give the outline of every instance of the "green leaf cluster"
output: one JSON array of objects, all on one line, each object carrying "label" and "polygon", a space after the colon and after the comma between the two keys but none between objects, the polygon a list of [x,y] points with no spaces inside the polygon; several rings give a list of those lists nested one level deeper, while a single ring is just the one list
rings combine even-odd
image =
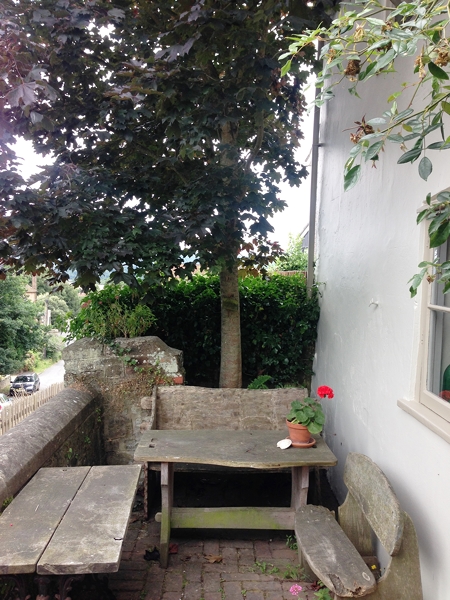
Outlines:
[{"label": "green leaf cluster", "polygon": [[[420,212],[417,217],[417,222],[420,223],[425,220],[429,223],[428,228],[428,232],[431,248],[438,248],[447,240],[450,235],[450,191],[445,191],[438,194],[435,201],[431,203],[431,195],[427,195],[427,207]],[[419,264],[420,272],[414,275],[411,279],[409,283],[411,283],[410,289],[411,297],[415,296],[420,285],[425,277],[430,284],[436,280],[443,285],[443,294],[450,292],[450,261],[445,261],[440,263],[438,259],[431,261],[424,261]]]},{"label": "green leaf cluster", "polygon": [[[450,114],[450,91],[449,78],[450,46],[446,31],[449,21],[448,4],[445,0],[412,2],[404,1],[393,7],[387,7],[378,0],[358,0],[352,4],[344,2],[339,16],[327,27],[319,27],[291,37],[289,52],[285,56],[293,57],[314,42],[320,40],[324,42],[321,53],[324,64],[316,82],[317,87],[321,90],[315,101],[319,106],[334,97],[334,88],[345,80],[350,83],[349,92],[357,96],[360,84],[381,73],[394,73],[396,61],[408,59],[408,64],[413,64],[411,84],[403,83],[401,89],[390,94],[388,101],[391,107],[380,116],[366,121],[355,121],[357,131],[350,137],[355,144],[346,163],[344,186],[346,190],[354,186],[359,180],[363,163],[377,160],[387,141],[400,144],[403,154],[398,160],[399,164],[415,162],[422,156],[417,168],[421,178],[427,180],[432,172],[433,166],[428,151],[450,148],[450,137],[445,132],[444,116]],[[428,97],[425,104],[416,106],[415,101],[418,91],[422,88]],[[434,132],[439,133],[440,140],[427,143],[428,136]],[[406,102],[406,109],[399,110],[399,96]]]},{"label": "green leaf cluster", "polygon": [[[196,275],[191,279],[173,280],[172,285],[154,286],[145,298],[141,298],[127,286],[106,286],[104,290],[89,294],[79,314],[71,321],[69,337],[75,339],[93,335],[96,330],[110,337],[112,333],[106,327],[110,303],[118,302],[130,309],[145,302],[150,307],[155,319],[144,333],[158,336],[170,346],[183,350],[187,382],[191,385],[218,386],[220,359],[220,300],[219,277],[212,275]],[[317,290],[313,291],[312,297],[308,299],[304,277],[274,275],[266,278],[249,276],[239,281],[241,317],[243,370],[246,385],[260,375],[270,375],[272,386],[307,383],[312,373],[312,364],[319,312]]]},{"label": "green leaf cluster", "polygon": [[308,254],[303,247],[303,239],[300,234],[294,235],[289,233],[288,244],[286,251],[272,263],[269,270],[286,271],[296,270],[301,271],[306,271],[308,264]]},{"label": "green leaf cluster", "polygon": [[311,434],[317,434],[322,431],[325,421],[325,417],[320,402],[312,398],[306,398],[303,400],[294,400],[291,404],[291,409],[286,418],[289,421],[295,424],[300,424],[306,426]]},{"label": "green leaf cluster", "polygon": [[107,285],[103,290],[88,294],[85,298],[79,313],[74,319],[70,320],[69,326],[68,339],[91,337],[106,342],[119,337],[131,338],[142,335],[150,329],[155,322],[155,316],[149,307],[139,302],[139,298],[134,290],[124,285]]},{"label": "green leaf cluster", "polygon": [[[0,135],[0,193],[2,208],[0,261],[35,272],[46,267],[56,281],[67,281],[70,268],[76,271],[76,285],[92,290],[104,272],[111,272],[114,281],[135,285],[182,273],[183,257],[196,256],[205,267],[221,264],[231,265],[248,236],[266,236],[271,229],[268,219],[285,205],[277,194],[282,179],[296,186],[308,175],[305,167],[298,165],[294,155],[300,139],[304,107],[302,88],[314,61],[314,48],[292,62],[290,76],[281,75],[280,52],[286,44],[285,35],[306,24],[307,12],[288,0],[254,0],[243,3],[215,0],[196,1],[97,0],[93,2],[48,0],[38,6],[33,0],[6,1],[0,9],[1,69],[6,75],[0,81],[2,131]],[[29,186],[21,179],[12,145],[18,135],[29,138],[40,155],[52,152],[56,162],[39,173]]]},{"label": "green leaf cluster", "polygon": [[248,389],[268,389],[268,385],[266,384],[273,378],[269,375],[260,375],[248,384]]},{"label": "green leaf cluster", "polygon": [[28,352],[39,351],[45,347],[46,337],[45,328],[38,322],[42,313],[41,308],[38,304],[32,302],[26,298],[27,277],[14,275],[9,272],[5,279],[0,281],[0,374],[12,373],[21,369],[27,359]]}]

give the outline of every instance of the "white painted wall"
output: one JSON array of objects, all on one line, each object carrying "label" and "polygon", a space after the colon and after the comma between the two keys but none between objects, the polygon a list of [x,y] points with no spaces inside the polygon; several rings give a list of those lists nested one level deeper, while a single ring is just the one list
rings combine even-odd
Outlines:
[{"label": "white painted wall", "polygon": [[317,280],[323,284],[314,381],[312,386],[329,385],[335,390],[335,398],[326,404],[326,440],[340,460],[331,477],[340,502],[345,498],[345,487],[342,482],[342,471],[347,453],[353,451],[366,454],[380,466],[392,484],[403,508],[412,516],[419,538],[424,600],[448,600],[450,596],[450,445],[397,406],[397,399],[413,399],[417,365],[420,298],[410,299],[408,280],[417,272],[422,250],[421,229],[416,224],[417,209],[423,202],[428,191],[434,194],[450,185],[450,151],[432,154],[435,171],[426,183],[417,174],[417,165],[396,165],[401,152],[399,146],[391,144],[375,170],[367,164],[361,182],[349,192],[343,193],[343,166],[352,145],[347,130],[364,115],[369,119],[382,114],[387,108],[386,99],[394,90],[392,77],[375,77],[365,89],[362,101],[354,98],[344,89],[322,112],[319,197],[318,220],[318,253]]}]

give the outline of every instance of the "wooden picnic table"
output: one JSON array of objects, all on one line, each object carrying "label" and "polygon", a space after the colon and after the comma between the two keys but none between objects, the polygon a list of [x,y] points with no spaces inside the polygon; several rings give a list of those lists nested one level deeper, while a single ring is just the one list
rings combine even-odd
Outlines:
[{"label": "wooden picnic table", "polygon": [[45,597],[52,576],[58,576],[58,583],[60,600],[65,600],[73,580],[83,575],[116,572],[119,567],[122,545],[126,532],[141,469],[138,465],[120,465],[114,466],[41,468],[0,516],[0,575],[11,577],[15,580],[19,598],[27,598],[32,585],[26,576],[32,573],[38,584],[40,596]]},{"label": "wooden picnic table", "polygon": [[[281,431],[262,430],[256,431],[210,430],[149,430],[143,434],[134,455],[135,461],[145,463],[147,470],[152,463],[161,463],[161,489],[162,509],[157,518],[161,520],[161,536],[160,547],[161,565],[167,568],[170,534],[172,528],[199,528],[268,529],[295,530],[295,511],[306,504],[309,481],[309,467],[329,467],[337,464],[337,459],[321,437],[317,437],[315,446],[310,448],[289,448],[283,451],[275,445],[284,436]],[[247,468],[275,472],[287,467],[291,467],[292,479],[291,508],[258,507],[208,508],[173,508],[173,493],[174,465],[178,463],[189,464],[192,468],[213,465],[238,469]]]}]

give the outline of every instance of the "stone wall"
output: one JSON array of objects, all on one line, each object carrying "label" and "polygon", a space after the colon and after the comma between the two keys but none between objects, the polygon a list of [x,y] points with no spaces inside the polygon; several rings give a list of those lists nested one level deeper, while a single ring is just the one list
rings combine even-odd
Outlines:
[{"label": "stone wall", "polygon": [[45,467],[66,466],[104,465],[106,461],[104,443],[101,424],[103,411],[98,397],[92,404],[90,413],[87,417],[73,432],[44,465]]},{"label": "stone wall", "polygon": [[142,399],[142,407],[148,410],[151,416],[142,426],[155,429],[215,429],[246,430],[250,429],[261,430],[267,429],[286,430],[286,416],[293,400],[307,398],[307,390],[303,388],[289,388],[268,390],[224,389],[182,386],[184,387],[159,387],[151,397]]},{"label": "stone wall", "polygon": [[[145,370],[137,372],[108,347],[90,339],[86,338],[72,343],[62,351],[65,364],[65,384],[81,383],[101,397],[103,405],[103,430],[107,464],[127,464],[133,462],[134,451],[142,430],[147,429],[150,417],[149,411],[141,408],[141,398],[150,394],[152,390],[152,374]],[[130,339],[120,338],[115,341],[126,351],[127,359],[135,360],[138,366],[145,367],[157,366],[163,379],[175,384],[183,384],[184,374],[182,363],[182,352],[171,348],[157,337],[140,337]]]},{"label": "stone wall", "polygon": [[101,416],[101,406],[95,396],[85,391],[66,388],[9,431],[0,436],[0,505],[8,498],[14,496],[42,466],[89,465],[104,464],[103,446],[99,424]]}]

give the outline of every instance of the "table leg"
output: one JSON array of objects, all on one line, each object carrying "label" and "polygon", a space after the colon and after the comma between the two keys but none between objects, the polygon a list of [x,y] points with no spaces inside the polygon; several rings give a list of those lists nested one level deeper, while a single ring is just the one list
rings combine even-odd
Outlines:
[{"label": "table leg", "polygon": [[171,515],[173,500],[173,463],[161,463],[161,502],[162,506],[161,515],[160,552],[160,561],[161,567],[166,568],[168,564],[169,545],[171,528]]},{"label": "table leg", "polygon": [[147,462],[145,463],[144,464],[144,516],[145,520],[148,520],[150,515],[149,498],[149,463]]},{"label": "table leg", "polygon": [[291,507],[295,510],[307,504],[307,498],[309,483],[309,466],[304,466],[302,467],[292,467],[292,480],[291,503]]}]

